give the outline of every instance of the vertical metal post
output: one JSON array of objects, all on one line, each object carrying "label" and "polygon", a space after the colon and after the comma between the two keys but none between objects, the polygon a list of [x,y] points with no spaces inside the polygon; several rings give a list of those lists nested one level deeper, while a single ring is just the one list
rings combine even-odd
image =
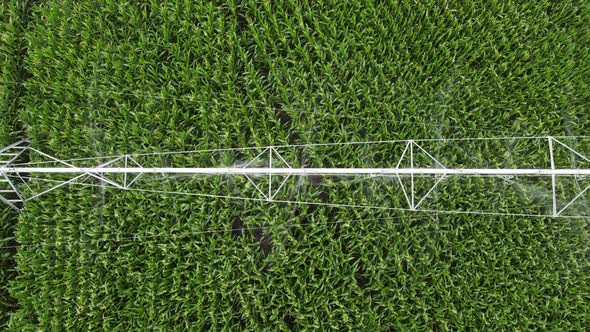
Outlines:
[{"label": "vertical metal post", "polygon": [[268,187],[268,195],[267,199],[269,202],[272,198],[272,173],[271,171],[272,167],[272,163],[273,147],[269,147],[269,163],[268,182],[269,180]]},{"label": "vertical metal post", "polygon": [[414,142],[415,141],[411,140],[409,141],[410,145],[410,164],[411,174],[410,172],[411,178],[411,209],[414,210],[415,208],[415,194],[414,175],[414,171],[413,173],[414,167],[414,159],[413,150]]},{"label": "vertical metal post", "polygon": [[548,140],[550,159],[551,169],[553,171],[551,176],[552,180],[552,213],[553,217],[558,216],[557,205],[556,181],[555,166],[554,154],[553,149],[553,137],[549,136],[548,137],[547,136]]},{"label": "vertical metal post", "polygon": [[[127,174],[127,172],[125,172],[124,177],[124,189],[128,189]],[[124,162],[125,162],[124,166],[126,170],[128,167],[128,155],[125,155]]]}]

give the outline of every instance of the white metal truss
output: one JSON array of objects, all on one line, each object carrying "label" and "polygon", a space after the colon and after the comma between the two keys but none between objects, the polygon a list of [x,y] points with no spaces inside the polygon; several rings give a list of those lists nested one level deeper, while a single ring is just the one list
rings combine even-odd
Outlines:
[{"label": "white metal truss", "polygon": [[[0,171],[0,200],[12,208],[18,210],[22,207],[24,200],[16,186],[6,172]],[[0,149],[0,169],[8,167],[16,160],[18,160],[26,151],[29,144],[28,140],[24,139],[4,148]]]},{"label": "white metal truss", "polygon": [[[561,168],[556,166],[554,150],[558,145],[590,164],[590,159],[555,137],[547,136],[548,151],[550,168],[456,168],[446,167],[420,144],[414,140],[407,140],[403,150],[395,167],[371,168],[346,167],[320,168],[292,167],[274,146],[267,147],[254,158],[242,166],[214,167],[144,167],[131,155],[120,156],[92,167],[79,167],[29,146],[29,140],[22,140],[0,150],[0,201],[17,210],[22,209],[23,203],[83,178],[93,178],[113,187],[125,190],[131,188],[142,175],[151,174],[232,175],[245,177],[265,200],[273,202],[290,177],[315,175],[328,176],[393,176],[400,184],[407,206],[411,210],[417,210],[442,181],[450,177],[477,176],[529,176],[550,177],[552,198],[551,216],[559,216],[590,189],[590,185],[580,189],[577,195],[562,207],[558,206],[558,190],[557,181],[558,177],[567,177],[590,176],[590,168]],[[19,179],[24,174],[71,174],[73,177],[30,197],[24,197],[14,179]],[[57,166],[47,167],[24,163],[15,163],[27,150],[34,152],[54,162]],[[432,176],[435,181],[425,193],[418,193],[415,186],[416,176]],[[417,167],[415,160],[418,153],[430,161],[433,167]],[[268,187],[262,187],[256,180],[257,175],[268,178]],[[122,174],[122,182],[107,178],[107,174]],[[254,167],[263,159],[267,164],[263,167]],[[401,179],[409,179],[408,188]],[[277,182],[272,179],[279,176],[283,179]]]}]

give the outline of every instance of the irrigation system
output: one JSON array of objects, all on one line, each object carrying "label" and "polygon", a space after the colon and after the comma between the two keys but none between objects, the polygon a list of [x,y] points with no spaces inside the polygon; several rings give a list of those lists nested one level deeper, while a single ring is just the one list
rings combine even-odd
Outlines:
[{"label": "irrigation system", "polygon": [[[141,164],[136,155],[122,155],[108,158],[100,163],[89,167],[75,165],[75,160],[58,159],[31,146],[29,140],[24,140],[0,149],[0,201],[16,210],[22,210],[27,202],[69,184],[75,184],[83,178],[92,178],[103,184],[113,188],[128,190],[140,185],[138,179],[145,175],[166,176],[184,175],[198,177],[225,176],[246,177],[260,195],[260,200],[272,202],[276,200],[277,195],[285,185],[288,178],[295,177],[323,176],[328,177],[393,177],[401,186],[400,193],[408,204],[399,209],[419,210],[423,201],[444,181],[452,178],[471,177],[496,177],[505,179],[513,177],[536,177],[549,179],[550,206],[547,215],[555,217],[563,215],[573,203],[579,200],[589,190],[590,186],[580,186],[575,194],[564,203],[559,205],[559,189],[557,183],[558,179],[569,178],[579,179],[590,175],[590,168],[572,167],[560,167],[556,164],[555,149],[560,148],[579,160],[590,163],[590,159],[557,137],[535,137],[546,144],[547,154],[546,167],[532,168],[505,167],[471,168],[445,166],[431,153],[424,148],[420,140],[394,141],[403,146],[401,154],[397,156],[397,163],[388,163],[388,167],[296,167],[291,165],[275,146],[262,147],[256,157],[243,164],[211,167],[186,167],[194,165],[180,165],[176,167],[153,167]],[[31,180],[58,174],[71,176],[70,180],[55,180],[51,186],[43,191],[28,195],[24,193],[23,188],[30,188]],[[426,192],[419,192],[416,188],[417,178],[431,177],[434,181]],[[416,158],[418,153],[430,160],[428,168],[417,164]],[[45,162],[29,162],[28,156],[31,152],[44,158]],[[261,177],[268,179],[263,186],[255,180]],[[263,167],[258,166],[260,159],[266,160]],[[281,177],[279,183],[273,182],[273,178]],[[119,175],[119,180],[114,180],[112,175]],[[369,144],[373,142],[366,142],[358,144]]]}]

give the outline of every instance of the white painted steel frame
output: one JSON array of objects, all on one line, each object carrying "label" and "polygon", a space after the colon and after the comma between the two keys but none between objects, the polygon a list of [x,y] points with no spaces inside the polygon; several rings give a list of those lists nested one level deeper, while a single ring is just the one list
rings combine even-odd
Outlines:
[{"label": "white painted steel frame", "polygon": [[472,176],[476,175],[487,176],[574,176],[578,175],[583,176],[590,175],[590,169],[536,169],[532,168],[520,169],[476,168],[460,168],[456,169],[448,168],[304,168],[240,167],[189,168],[181,168],[167,167],[163,168],[123,167],[0,167],[0,173],[9,174],[35,173],[68,174],[76,173],[90,174],[113,173],[128,174],[182,174],[205,175],[289,175],[298,176],[317,175],[336,176],[373,175],[377,176],[382,175],[443,175]]},{"label": "white painted steel frame", "polygon": [[[28,146],[28,140],[23,140],[0,150],[0,156],[7,156],[9,160],[0,161],[0,175],[10,186],[8,191],[18,196],[18,202],[0,196],[0,200],[13,208],[18,209],[14,203],[23,203],[27,200],[35,198],[85,176],[92,177],[121,189],[128,189],[142,174],[157,174],[170,175],[179,174],[202,175],[232,175],[245,176],[267,200],[271,202],[290,176],[306,176],[313,175],[336,176],[396,176],[401,183],[401,176],[410,176],[411,186],[407,191],[402,184],[403,193],[411,209],[415,210],[442,180],[450,176],[550,176],[552,191],[552,216],[558,216],[590,188],[589,186],[580,191],[577,196],[562,208],[558,210],[556,180],[558,176],[590,176],[590,169],[564,168],[566,169],[555,168],[554,147],[558,144],[589,163],[590,159],[553,137],[547,135],[550,161],[550,168],[447,168],[423,148],[413,140],[408,140],[400,158],[395,168],[292,168],[273,146],[268,147],[244,166],[237,167],[143,167],[129,155],[120,156],[95,167],[78,167]],[[63,182],[39,194],[25,200],[10,179],[11,174],[21,179],[22,174],[40,174],[75,174],[74,178]],[[62,167],[35,167],[27,165],[11,165],[27,148],[64,166]],[[427,193],[417,198],[414,186],[415,176],[435,176],[437,180]],[[414,167],[415,151],[423,151],[437,166],[433,168]],[[252,180],[251,176],[268,176],[268,190],[263,190]],[[249,167],[256,159],[268,155],[268,167]],[[104,174],[124,174],[124,182],[120,184],[107,178]],[[286,176],[275,191],[271,185],[272,176]],[[400,167],[403,158],[409,158],[410,167]],[[124,159],[124,167],[112,167],[111,164]],[[287,167],[278,167],[273,163],[273,159]],[[133,180],[128,182],[128,175],[133,176]]]}]

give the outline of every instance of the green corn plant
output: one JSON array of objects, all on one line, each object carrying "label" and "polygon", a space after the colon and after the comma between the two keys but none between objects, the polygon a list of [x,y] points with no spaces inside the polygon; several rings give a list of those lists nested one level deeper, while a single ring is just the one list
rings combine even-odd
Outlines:
[{"label": "green corn plant", "polygon": [[[137,152],[435,137],[480,137],[562,133],[583,135],[589,123],[587,83],[589,7],[572,1],[508,4],[496,1],[449,4],[439,3],[316,2],[220,1],[204,4],[181,0],[130,3],[85,1],[47,1],[34,7],[24,39],[29,50],[21,66],[8,56],[16,46],[8,38],[13,28],[2,29],[2,78],[29,72],[17,114],[35,145],[50,153],[70,158]],[[244,330],[379,329],[384,330],[523,329],[584,330],[588,320],[588,230],[583,222],[476,216],[422,215],[389,211],[284,205],[70,187],[28,204],[16,227],[16,239],[23,244],[52,242],[53,246],[21,247],[15,257],[19,275],[6,287],[19,304],[7,325],[11,330],[67,329],[140,330]],[[297,189],[317,202],[342,202],[399,206],[405,204],[389,183],[346,179],[306,180]],[[435,193],[437,209],[479,208],[490,205],[507,212],[512,207],[501,203],[518,197],[505,184],[472,179],[466,182],[449,181]],[[424,147],[459,165],[483,163],[509,165],[543,159],[545,151],[531,151],[517,143],[488,144],[469,150],[450,145]],[[377,165],[397,156],[388,144],[369,149],[362,146],[285,152],[291,162],[324,165]],[[186,190],[221,194],[242,190],[243,181],[189,179],[185,181],[144,181],[145,189]],[[155,160],[154,164],[236,164],[254,156],[201,155]],[[16,93],[0,83],[3,112],[12,111],[7,95]],[[7,117],[0,117],[0,142],[7,142],[5,124]],[[240,217],[241,227],[231,224]]]}]

